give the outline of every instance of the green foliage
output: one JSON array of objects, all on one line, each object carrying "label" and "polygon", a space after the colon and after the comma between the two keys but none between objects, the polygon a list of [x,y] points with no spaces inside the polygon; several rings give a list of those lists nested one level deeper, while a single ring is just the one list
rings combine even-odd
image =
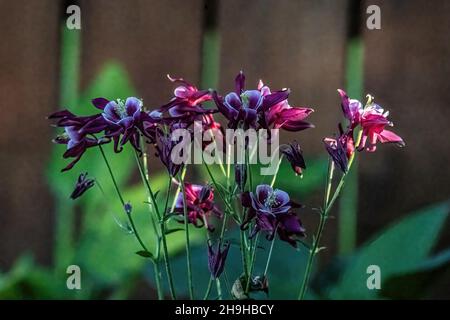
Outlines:
[{"label": "green foliage", "polygon": [[[450,209],[449,202],[436,205],[413,214],[381,232],[366,244],[362,246],[346,264],[346,268],[342,271],[339,281],[329,290],[327,297],[333,299],[372,299],[379,298],[377,290],[369,290],[366,285],[367,275],[366,270],[369,265],[378,265],[381,270],[381,278],[386,281],[403,274],[415,273],[423,269],[431,250],[435,244],[444,225]],[[382,280],[382,289],[385,284]]]}]

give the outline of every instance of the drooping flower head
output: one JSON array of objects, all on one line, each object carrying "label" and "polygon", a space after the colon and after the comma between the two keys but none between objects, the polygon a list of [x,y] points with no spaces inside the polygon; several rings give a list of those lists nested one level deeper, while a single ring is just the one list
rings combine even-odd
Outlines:
[{"label": "drooping flower head", "polygon": [[219,278],[223,271],[225,266],[225,263],[229,249],[230,245],[229,243],[222,244],[220,240],[214,248],[210,240],[207,244],[208,250],[208,268],[210,272],[213,279]]},{"label": "drooping flower head", "polygon": [[71,195],[70,194],[70,198],[74,200],[78,198],[84,194],[87,190],[94,186],[96,180],[87,178],[87,172],[80,174],[77,180],[77,182],[73,191]]},{"label": "drooping flower head", "polygon": [[292,168],[296,174],[301,176],[302,174],[302,170],[306,169],[306,165],[302,154],[302,151],[297,141],[293,141],[293,142],[286,145],[279,146],[282,153],[290,163],[292,167]]},{"label": "drooping flower head", "polygon": [[[48,119],[56,120],[56,126],[64,128],[64,132],[56,137],[53,141],[54,143],[67,145],[67,149],[63,155],[63,158],[74,158],[74,160],[67,165],[62,171],[70,170],[81,158],[87,149],[102,144],[108,143],[111,140],[103,137],[98,139],[84,132],[85,127],[101,119],[101,115],[97,114],[89,116],[77,116],[67,110],[61,110],[63,111],[58,111],[48,116]],[[104,129],[102,128],[98,132]]]},{"label": "drooping flower head", "polygon": [[156,134],[156,141],[155,146],[156,150],[156,154],[167,169],[170,176],[175,177],[179,172],[182,168],[184,164],[181,160],[183,155],[178,155],[180,156],[179,163],[172,158],[172,153],[175,147],[180,142],[173,139],[171,132],[165,133],[160,129],[158,127]]},{"label": "drooping flower head", "polygon": [[394,126],[387,118],[390,112],[384,110],[382,107],[374,103],[372,97],[368,95],[368,102],[363,111],[361,118],[361,126],[363,131],[361,141],[358,147],[358,150],[365,150],[369,152],[374,152],[376,149],[376,144],[378,141],[382,143],[395,143],[401,147],[406,146],[402,138],[393,132],[384,128],[387,126]]},{"label": "drooping flower head", "polygon": [[[212,213],[218,217],[222,217],[222,213],[215,204],[214,199],[214,190],[208,185],[200,185],[185,183],[184,185],[188,218],[189,222],[198,227],[203,227],[206,223],[206,228],[211,231],[214,231],[213,227],[209,225],[208,220],[209,217]],[[181,215],[184,215],[184,207],[183,194],[181,190],[177,197],[174,212]]]},{"label": "drooping flower head", "polygon": [[287,242],[295,247],[297,237],[303,237],[305,230],[301,222],[292,209],[300,207],[300,205],[290,200],[289,196],[285,191],[274,189],[268,185],[258,185],[255,193],[244,192],[241,197],[242,205],[248,209],[246,218],[240,228],[246,229],[253,220],[255,223],[250,235],[252,238],[257,232],[262,231],[267,233],[267,239],[272,240],[276,232],[280,239]]}]

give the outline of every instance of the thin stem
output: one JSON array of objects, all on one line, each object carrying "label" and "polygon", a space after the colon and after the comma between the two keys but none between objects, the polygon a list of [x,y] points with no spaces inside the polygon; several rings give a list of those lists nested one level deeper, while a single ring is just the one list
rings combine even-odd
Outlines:
[{"label": "thin stem", "polygon": [[278,175],[279,170],[283,157],[283,156],[282,154],[278,162],[276,169],[276,171],[272,179],[270,186],[273,187],[275,183],[276,179]]},{"label": "thin stem", "polygon": [[[142,167],[137,151],[135,153],[135,157],[141,176],[143,182],[147,189],[147,192],[153,206],[159,222],[161,235],[160,237],[163,247],[163,257],[167,275],[169,284],[169,288],[172,300],[176,300],[176,296],[172,273],[170,264],[168,251],[167,242],[165,231],[165,222],[159,210],[156,200],[155,196],[150,185],[149,180],[148,170]],[[157,242],[158,248],[158,259],[159,257],[159,251],[160,243],[159,238]],[[145,157],[144,158],[144,165],[146,164]],[[155,233],[157,233],[156,225],[155,228]]]},{"label": "thin stem", "polygon": [[[269,266],[272,256],[273,249],[275,241],[275,237],[274,237],[271,242],[270,248],[267,261],[266,264],[264,274],[264,276],[266,276],[268,272]],[[276,233],[276,230],[275,231]]]},{"label": "thin stem", "polygon": [[207,300],[209,296],[212,286],[213,281],[214,281],[212,277],[210,277],[207,288],[205,294],[203,298],[203,300]]},{"label": "thin stem", "polygon": [[[333,174],[335,168],[331,158],[329,160],[329,171],[327,177],[326,192],[325,192],[323,209],[320,214],[320,219],[318,227],[314,241],[309,253],[307,264],[304,277],[298,298],[299,300],[303,300],[305,296],[311,274],[312,267],[315,256],[320,251],[320,247],[319,247],[324,228],[330,212],[344,185],[346,177],[350,171],[352,165],[355,157],[355,151],[351,156],[349,160],[347,168],[347,172],[342,175],[338,185],[335,190],[330,200],[331,189]],[[362,130],[360,130],[357,137],[355,145],[355,150],[357,150],[361,140],[362,134]]]},{"label": "thin stem", "polygon": [[[104,151],[101,145],[99,145],[99,148],[108,170],[118,196],[123,208],[125,211],[127,216],[134,235],[144,251],[149,252],[149,251],[143,242],[137,230],[133,220],[132,216],[125,208],[125,203],[122,195],[119,188],[111,167]],[[155,280],[159,299],[163,299],[162,287],[159,278],[160,273],[159,271],[159,267],[156,262],[153,262],[155,271]]]},{"label": "thin stem", "polygon": [[220,300],[222,300],[222,293],[221,284],[219,278],[217,278],[215,279],[217,292],[219,299]]},{"label": "thin stem", "polygon": [[188,286],[190,299],[192,300],[194,299],[194,295],[192,278],[191,261],[190,246],[189,227],[188,214],[187,209],[186,194],[185,190],[184,179],[183,180],[180,173],[179,175],[179,179],[181,187],[181,191],[183,196],[183,200],[184,220],[185,225],[186,247],[187,262],[188,282]]},{"label": "thin stem", "polygon": [[256,253],[258,244],[259,236],[260,233],[258,232],[255,239],[254,243],[253,252],[251,258],[250,265],[249,274],[246,285],[245,292],[247,294],[248,294],[250,287],[251,279],[254,266],[256,258]]}]

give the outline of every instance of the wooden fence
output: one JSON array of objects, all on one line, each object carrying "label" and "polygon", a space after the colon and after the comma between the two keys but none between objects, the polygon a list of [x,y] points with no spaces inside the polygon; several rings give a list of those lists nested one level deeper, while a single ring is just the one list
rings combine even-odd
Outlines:
[{"label": "wooden fence", "polygon": [[[80,5],[82,23],[81,86],[86,87],[107,60],[117,59],[126,67],[139,94],[153,105],[164,104],[172,89],[164,78],[166,74],[180,75],[196,83],[201,82],[203,33],[215,27],[220,40],[219,65],[219,86],[221,90],[231,89],[234,75],[243,67],[251,84],[263,77],[272,87],[289,87],[293,90],[290,100],[294,105],[312,106],[317,110],[311,119],[318,128],[303,133],[300,140],[307,153],[323,152],[320,138],[333,132],[339,119],[339,101],[335,89],[345,87],[345,65],[350,22],[360,15],[359,27],[364,48],[364,75],[365,91],[373,93],[390,111],[400,133],[407,143],[407,148],[402,150],[389,146],[381,148],[374,154],[364,154],[361,161],[358,242],[367,239],[376,229],[420,206],[448,198],[450,194],[449,104],[450,98],[450,2],[443,0],[352,1],[348,0],[230,0],[226,1],[182,0],[81,0],[77,2],[48,0],[0,0],[0,66],[1,113],[0,120],[0,267],[8,268],[21,251],[33,251],[41,262],[50,263],[54,221],[52,203],[44,173],[50,150],[51,129],[44,117],[59,107],[60,37],[67,6],[73,3]],[[367,31],[365,10],[370,3],[381,7],[381,30]],[[218,19],[205,19],[205,14]],[[444,241],[450,242],[449,234]]]}]

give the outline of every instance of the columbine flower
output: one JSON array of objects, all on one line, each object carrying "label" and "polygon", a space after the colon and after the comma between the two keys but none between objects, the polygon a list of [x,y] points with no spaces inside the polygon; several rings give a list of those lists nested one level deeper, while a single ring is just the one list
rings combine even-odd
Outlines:
[{"label": "columbine flower", "polygon": [[67,151],[63,154],[63,158],[75,158],[72,162],[67,165],[62,171],[66,171],[71,169],[81,158],[87,149],[93,147],[110,142],[110,139],[106,138],[97,139],[92,137],[88,137],[79,133],[79,129],[74,126],[65,127],[65,133],[56,137],[53,142],[60,144],[67,144]]},{"label": "columbine flower", "polygon": [[114,142],[114,148],[116,152],[120,152],[124,144],[125,144],[129,141],[136,150],[140,151],[140,132],[150,138],[153,137],[148,135],[149,130],[147,130],[146,122],[152,124],[159,120],[157,117],[153,117],[142,110],[142,101],[134,97],[128,97],[125,102],[119,98],[115,101],[110,101],[104,105],[107,100],[103,98],[94,99],[94,101],[102,101],[98,103],[98,107],[103,107],[103,112],[102,114],[104,121],[107,125],[105,132],[105,136],[113,138]]},{"label": "columbine flower", "polygon": [[[377,140],[383,143],[395,143],[403,147],[405,144],[402,138],[391,131],[385,129],[386,126],[394,126],[387,118],[389,114],[388,110],[385,113],[382,107],[372,102],[372,99],[369,95],[369,101],[365,108],[361,117],[361,126],[363,131],[361,141],[357,150],[363,150],[364,148],[369,152],[375,152]],[[369,145],[366,147],[367,141]]]},{"label": "columbine flower", "polygon": [[267,112],[270,108],[287,99],[289,95],[289,90],[285,89],[272,93],[259,90],[244,90],[245,82],[245,77],[242,70],[235,79],[235,92],[228,93],[225,98],[219,97],[217,93],[213,91],[213,97],[218,109],[229,121],[228,127],[233,128],[237,128],[241,122],[245,128],[257,128],[264,124],[265,112]]},{"label": "columbine flower", "polygon": [[244,231],[248,227],[251,221],[256,220],[250,235],[251,238],[259,231],[267,232],[267,239],[272,240],[276,232],[281,240],[285,241],[295,247],[296,245],[296,237],[303,237],[305,231],[300,220],[291,209],[301,206],[290,200],[289,196],[285,191],[274,189],[268,185],[259,185],[256,189],[256,193],[243,193],[241,198],[243,206],[248,208],[247,216],[241,227]]},{"label": "columbine flower", "polygon": [[[212,98],[209,90],[199,90],[193,85],[181,78],[173,78],[168,75],[169,81],[180,84],[174,91],[174,97],[165,105],[152,112],[151,115],[156,114],[162,117],[167,121],[178,120],[184,120],[190,124],[201,115],[215,112],[214,110],[210,110],[203,108],[202,103],[211,100]],[[167,112],[169,116],[164,116]]]},{"label": "columbine flower", "polygon": [[[278,129],[280,128],[289,131],[299,131],[310,128],[314,128],[314,125],[303,120],[315,111],[311,108],[303,107],[291,107],[288,102],[287,98],[270,107],[265,113],[265,117],[264,119],[263,127],[268,128],[273,126],[274,129]],[[272,95],[269,87],[264,85],[261,79],[258,85],[258,89],[264,97]]]},{"label": "columbine flower", "polygon": [[81,173],[78,178],[74,189],[71,195],[70,194],[70,198],[74,200],[84,194],[89,188],[93,187],[95,183],[95,179],[88,179],[87,176],[87,172],[85,173]]},{"label": "columbine flower", "polygon": [[157,136],[155,147],[157,152],[156,154],[167,169],[170,176],[175,177],[184,165],[183,163],[174,163],[172,158],[172,154],[173,148],[180,142],[172,140],[172,137],[170,133],[164,134],[159,128],[156,133],[156,138]]},{"label": "columbine flower", "polygon": [[291,163],[292,168],[297,175],[302,175],[302,169],[306,169],[306,165],[302,154],[302,151],[299,145],[296,141],[293,142],[286,145],[282,145],[280,148],[281,152],[285,155],[286,159]]},{"label": "columbine flower", "polygon": [[325,147],[330,156],[337,167],[344,173],[346,173],[348,169],[348,159],[349,157],[347,155],[346,150],[342,142],[342,138],[340,137],[336,139],[330,138],[324,138],[323,142],[324,140]]},{"label": "columbine flower", "polygon": [[224,269],[226,258],[229,250],[230,244],[226,242],[223,247],[220,241],[216,245],[215,249],[209,240],[207,244],[208,250],[208,267],[210,272],[213,279],[219,278]]},{"label": "columbine flower", "polygon": [[[212,231],[215,229],[208,225],[208,218],[212,213],[219,217],[222,217],[222,213],[214,203],[214,193],[212,188],[208,185],[202,186],[193,184],[185,183],[185,193],[188,218],[189,222],[198,227],[206,226],[208,230]],[[177,197],[174,213],[184,215],[183,194],[181,191]]]},{"label": "columbine flower", "polygon": [[349,127],[350,129],[354,129],[360,122],[363,109],[362,103],[355,99],[350,99],[345,91],[338,89],[338,92],[341,98],[341,107],[345,118],[349,120],[350,124]]}]

